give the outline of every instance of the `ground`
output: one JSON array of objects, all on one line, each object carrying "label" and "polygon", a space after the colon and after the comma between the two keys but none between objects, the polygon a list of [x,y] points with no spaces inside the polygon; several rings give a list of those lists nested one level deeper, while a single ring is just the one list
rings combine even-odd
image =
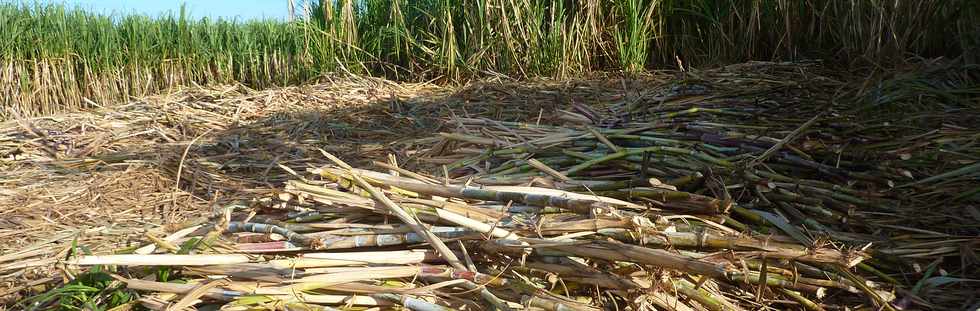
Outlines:
[{"label": "ground", "polygon": [[[782,137],[812,116],[836,104],[835,93],[850,82],[833,74],[803,66],[780,67],[776,64],[747,64],[711,72],[709,79],[696,72],[662,72],[626,78],[613,75],[562,81],[483,81],[456,87],[398,83],[373,78],[333,77],[312,85],[257,91],[240,86],[177,90],[168,94],[81,112],[39,118],[8,121],[0,126],[0,278],[0,296],[12,302],[29,290],[64,282],[71,272],[59,263],[75,245],[83,245],[86,252],[109,253],[122,248],[137,246],[147,232],[162,230],[186,220],[208,215],[214,205],[260,197],[278,191],[291,174],[329,162],[317,150],[324,149],[355,165],[369,165],[372,160],[386,160],[391,154],[405,167],[431,168],[415,152],[418,146],[433,144],[432,133],[445,131],[451,116],[482,116],[504,121],[552,123],[571,115],[590,117],[588,111],[597,112],[604,123],[649,121],[649,116],[632,116],[622,108],[639,103],[650,105],[679,99],[662,97],[667,93],[693,92],[678,100],[706,110],[682,110],[692,114],[710,112],[710,108],[771,104],[772,121],[786,124],[772,136]],[[971,121],[955,119],[942,131],[975,131],[961,126]],[[904,146],[895,146],[897,159],[905,156]],[[820,144],[819,139],[798,144]],[[938,215],[934,222],[948,221]],[[712,92],[729,96],[711,96]]]},{"label": "ground", "polygon": [[[357,165],[403,153],[407,143],[437,132],[451,113],[487,116],[532,116],[560,105],[556,90],[570,87],[567,83],[540,81],[531,86],[515,83],[477,83],[459,88],[400,83],[359,77],[336,77],[313,85],[256,91],[240,86],[181,90],[102,109],[4,123],[0,132],[2,160],[0,208],[0,272],[0,297],[15,298],[13,294],[33,284],[48,282],[65,276],[53,274],[55,262],[75,244],[86,246],[92,253],[104,253],[130,246],[148,231],[210,213],[210,206],[276,191],[289,174],[280,165],[299,171],[325,161],[316,149],[328,150]],[[594,94],[588,91],[582,98],[612,94]]]}]

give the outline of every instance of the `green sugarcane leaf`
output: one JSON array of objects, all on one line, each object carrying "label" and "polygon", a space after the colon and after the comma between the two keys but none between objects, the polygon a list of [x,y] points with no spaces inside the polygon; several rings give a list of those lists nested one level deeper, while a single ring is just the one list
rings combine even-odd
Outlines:
[{"label": "green sugarcane leaf", "polygon": [[963,167],[944,173],[930,177],[914,182],[900,186],[901,187],[905,187],[922,184],[944,179],[956,177],[968,174],[976,173],[980,172],[980,162],[979,162]]},{"label": "green sugarcane leaf", "polygon": [[980,282],[980,280],[974,279],[959,278],[946,276],[938,276],[936,277],[932,277],[927,279],[923,281],[924,286],[933,287],[937,287],[957,283]]},{"label": "green sugarcane leaf", "polygon": [[778,228],[803,244],[809,246],[813,245],[813,240],[782,217],[772,213],[756,210],[751,210],[753,211]]}]

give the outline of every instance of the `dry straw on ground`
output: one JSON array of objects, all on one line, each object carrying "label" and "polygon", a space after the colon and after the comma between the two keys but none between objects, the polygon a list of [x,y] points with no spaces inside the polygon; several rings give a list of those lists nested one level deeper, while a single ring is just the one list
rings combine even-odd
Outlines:
[{"label": "dry straw on ground", "polygon": [[[0,129],[4,157],[0,267],[9,304],[16,308],[57,304],[59,296],[43,296],[99,266],[113,288],[141,294],[131,304],[159,310],[221,304],[226,309],[445,309],[645,310],[965,308],[976,302],[977,256],[977,136],[976,91],[937,96],[942,90],[962,89],[969,74],[920,75],[929,82],[915,97],[896,92],[892,85],[917,81],[900,76],[872,88],[809,64],[750,63],[697,72],[664,72],[632,79],[604,78],[564,82],[474,84],[458,90],[348,78],[314,86],[256,92],[239,88],[189,91],[97,111],[9,122]],[[897,118],[888,109],[911,103],[942,108],[908,119]],[[89,297],[105,303],[109,293]],[[858,105],[871,102],[873,114]],[[43,298],[18,300],[19,294]]]}]

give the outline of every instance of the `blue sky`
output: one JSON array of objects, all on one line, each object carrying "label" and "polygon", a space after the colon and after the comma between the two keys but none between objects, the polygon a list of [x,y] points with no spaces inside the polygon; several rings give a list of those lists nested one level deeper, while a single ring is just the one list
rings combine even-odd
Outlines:
[{"label": "blue sky", "polygon": [[[53,0],[43,2],[58,3],[64,3],[70,6],[77,6],[83,8],[105,13],[133,13],[133,12],[155,16],[171,11],[175,13],[179,12],[181,4],[185,3],[190,15],[196,18],[200,18],[205,16],[246,19],[261,18],[272,18],[285,20],[288,16],[288,9],[287,0],[156,0]],[[297,5],[304,0],[294,0]],[[297,15],[302,11],[297,7]]]}]

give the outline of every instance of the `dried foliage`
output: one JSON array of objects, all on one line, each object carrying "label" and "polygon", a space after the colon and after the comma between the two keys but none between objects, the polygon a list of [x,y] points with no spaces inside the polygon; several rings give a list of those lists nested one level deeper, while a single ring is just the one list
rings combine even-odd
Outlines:
[{"label": "dried foliage", "polygon": [[[4,297],[30,296],[8,302],[15,308],[46,308],[59,304],[81,306],[140,306],[158,310],[210,305],[230,309],[384,309],[441,310],[512,309],[577,310],[878,309],[963,309],[976,304],[978,222],[978,95],[975,69],[946,63],[942,74],[917,71],[866,85],[859,79],[808,63],[746,63],[707,71],[665,72],[633,78],[474,84],[456,90],[348,77],[328,84],[257,92],[240,87],[186,92],[89,112],[12,121],[2,126],[3,182],[0,271],[7,286]],[[892,85],[918,84],[932,96],[905,96]],[[908,116],[895,107],[930,106],[933,112]]]}]

